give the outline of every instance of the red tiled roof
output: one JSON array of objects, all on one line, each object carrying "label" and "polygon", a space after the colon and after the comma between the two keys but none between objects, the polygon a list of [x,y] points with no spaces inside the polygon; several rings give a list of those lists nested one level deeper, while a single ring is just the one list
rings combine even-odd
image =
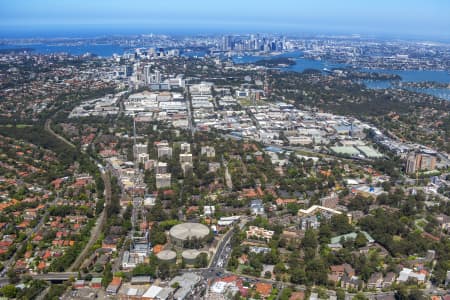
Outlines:
[{"label": "red tiled roof", "polygon": [[305,296],[304,293],[305,292],[299,291],[295,292],[293,292],[290,297],[289,300],[303,300]]},{"label": "red tiled roof", "polygon": [[255,284],[255,288],[257,292],[261,295],[265,297],[269,296],[272,290],[272,285],[268,283],[259,282]]},{"label": "red tiled roof", "polygon": [[38,264],[37,268],[40,270],[41,270],[45,269],[46,265],[47,264],[43,261],[42,261]]},{"label": "red tiled roof", "polygon": [[44,259],[42,260],[46,260],[52,256],[50,251],[48,249],[44,254],[42,258]]},{"label": "red tiled roof", "polygon": [[230,283],[235,281],[239,278],[237,277],[239,276],[233,275],[225,277],[219,279],[219,281],[226,282],[226,283]]},{"label": "red tiled roof", "polygon": [[5,248],[6,248],[12,245],[13,243],[12,241],[8,241],[2,240],[4,241],[0,241],[0,247]]}]

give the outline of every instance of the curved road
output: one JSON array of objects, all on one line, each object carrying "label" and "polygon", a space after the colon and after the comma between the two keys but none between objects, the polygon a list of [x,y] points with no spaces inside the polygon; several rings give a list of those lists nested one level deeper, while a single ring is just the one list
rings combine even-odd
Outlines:
[{"label": "curved road", "polygon": [[63,137],[56,133],[55,133],[51,127],[51,123],[52,121],[51,119],[47,119],[45,123],[45,130],[47,131],[51,134],[55,136],[55,137],[63,142],[73,148],[76,148],[76,146],[72,143]]}]

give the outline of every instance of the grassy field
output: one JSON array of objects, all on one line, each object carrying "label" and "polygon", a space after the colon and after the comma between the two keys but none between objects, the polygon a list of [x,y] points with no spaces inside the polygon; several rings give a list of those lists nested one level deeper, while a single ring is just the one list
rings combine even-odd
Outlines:
[{"label": "grassy field", "polygon": [[31,127],[34,125],[21,124],[12,125],[14,124],[8,124],[6,125],[0,125],[0,127],[12,128],[15,127],[21,129],[29,127]]},{"label": "grassy field", "polygon": [[253,106],[255,104],[259,106],[263,106],[268,104],[267,102],[262,100],[254,101],[248,98],[242,98],[238,100],[240,105],[244,107],[249,106]]}]

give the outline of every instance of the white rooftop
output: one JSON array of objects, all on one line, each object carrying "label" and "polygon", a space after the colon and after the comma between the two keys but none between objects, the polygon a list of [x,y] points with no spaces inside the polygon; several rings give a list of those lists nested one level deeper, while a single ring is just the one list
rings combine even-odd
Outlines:
[{"label": "white rooftop", "polygon": [[142,297],[143,298],[156,298],[156,296],[164,289],[160,287],[155,285],[152,285],[144,294]]},{"label": "white rooftop", "polygon": [[227,284],[226,282],[220,281],[216,281],[211,287],[211,291],[215,293],[220,293],[220,294],[224,292],[226,288]]}]

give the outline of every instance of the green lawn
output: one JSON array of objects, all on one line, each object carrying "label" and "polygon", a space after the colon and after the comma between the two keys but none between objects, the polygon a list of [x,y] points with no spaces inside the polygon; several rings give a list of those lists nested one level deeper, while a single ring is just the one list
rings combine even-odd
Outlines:
[{"label": "green lawn", "polygon": [[0,125],[0,127],[12,128],[15,127],[20,129],[30,127],[32,127],[32,125],[22,124],[17,124],[15,125],[11,124],[7,124],[5,125]]}]

